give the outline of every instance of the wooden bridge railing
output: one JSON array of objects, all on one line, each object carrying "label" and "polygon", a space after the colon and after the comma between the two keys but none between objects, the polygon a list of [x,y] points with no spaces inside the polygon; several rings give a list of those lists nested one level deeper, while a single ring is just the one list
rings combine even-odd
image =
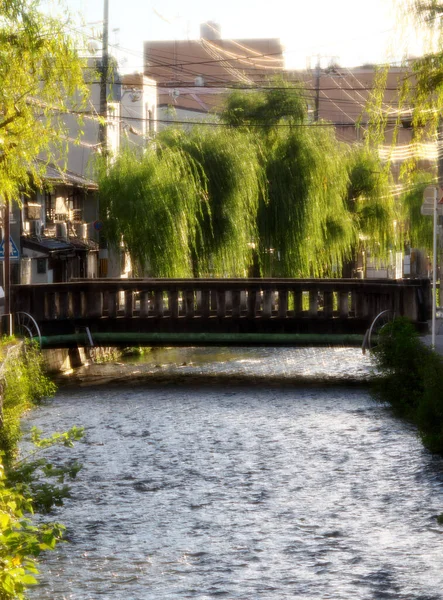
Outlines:
[{"label": "wooden bridge railing", "polygon": [[369,321],[383,310],[390,309],[417,322],[424,321],[429,318],[430,302],[430,280],[418,279],[414,280],[292,279],[102,279],[89,280],[84,279],[65,283],[25,285],[15,285],[11,287],[13,312],[24,311],[30,313],[37,322],[62,321],[67,320],[116,319],[122,317],[141,320],[153,317],[157,319],[207,319],[214,317],[225,320],[231,320],[244,318],[252,320],[331,319],[350,320],[361,319]]}]

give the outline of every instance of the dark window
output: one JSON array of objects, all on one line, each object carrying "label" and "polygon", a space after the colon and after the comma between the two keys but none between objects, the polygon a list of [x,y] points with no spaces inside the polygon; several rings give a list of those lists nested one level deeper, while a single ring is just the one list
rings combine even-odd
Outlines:
[{"label": "dark window", "polygon": [[47,271],[46,258],[37,258],[37,274],[45,274]]}]

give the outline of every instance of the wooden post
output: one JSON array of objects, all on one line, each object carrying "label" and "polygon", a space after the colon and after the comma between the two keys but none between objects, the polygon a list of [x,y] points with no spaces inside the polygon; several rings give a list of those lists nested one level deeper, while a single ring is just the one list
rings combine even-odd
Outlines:
[{"label": "wooden post", "polygon": [[295,289],[293,293],[294,297],[294,315],[295,317],[300,316],[303,312],[303,291],[296,290]]},{"label": "wooden post", "polygon": [[317,290],[310,290],[309,293],[309,316],[312,317],[317,317],[318,315],[318,294]]},{"label": "wooden post", "polygon": [[262,314],[263,318],[271,318],[272,314],[272,299],[273,291],[269,289],[265,289],[263,292],[263,309]]},{"label": "wooden post", "polygon": [[150,292],[146,291],[141,291],[140,294],[140,313],[139,311],[140,318],[147,318],[149,313],[149,300]]},{"label": "wooden post", "polygon": [[62,291],[64,292],[59,292],[59,315],[60,319],[65,319],[69,318],[69,293],[66,291]]},{"label": "wooden post", "polygon": [[287,317],[288,307],[288,290],[279,289],[278,292],[278,316],[282,318],[286,318]]},{"label": "wooden post", "polygon": [[80,291],[74,291],[72,294],[72,303],[73,317],[76,318],[82,318],[83,316],[83,308],[84,310],[83,301],[83,293]]},{"label": "wooden post", "polygon": [[47,294],[48,310],[48,318],[51,319],[57,319],[58,317],[57,302],[56,295],[55,291]]},{"label": "wooden post", "polygon": [[170,291],[169,294],[169,302],[170,314],[172,318],[178,318],[179,316],[179,295],[178,291]]},{"label": "wooden post", "polygon": [[94,286],[93,290],[88,290],[86,294],[86,317],[99,318],[103,316],[103,297],[102,293],[99,288]]},{"label": "wooden post", "polygon": [[239,289],[236,289],[232,291],[232,317],[235,318],[239,318],[241,313],[241,293]]},{"label": "wooden post", "polygon": [[184,294],[185,306],[185,315],[188,317],[193,318],[195,314],[194,297],[194,291],[192,290],[185,290]]},{"label": "wooden post", "polygon": [[163,317],[164,315],[164,304],[163,291],[159,290],[155,290],[154,295],[154,313],[156,317]]},{"label": "wooden post", "polygon": [[339,294],[339,314],[340,318],[348,318],[349,316],[349,292],[340,291]]},{"label": "wooden post", "polygon": [[210,291],[206,289],[201,290],[201,314],[203,318],[209,318],[210,312]]},{"label": "wooden post", "polygon": [[324,316],[327,318],[332,318],[333,316],[333,292],[329,291],[325,291],[324,294]]},{"label": "wooden post", "polygon": [[224,318],[226,315],[226,295],[225,290],[217,290],[217,316],[220,318]]},{"label": "wooden post", "polygon": [[107,295],[107,303],[108,317],[111,318],[116,318],[118,313],[118,292],[114,291],[109,291]]},{"label": "wooden post", "polygon": [[249,318],[255,318],[256,316],[257,300],[257,291],[255,290],[248,290],[248,300],[247,313]]}]

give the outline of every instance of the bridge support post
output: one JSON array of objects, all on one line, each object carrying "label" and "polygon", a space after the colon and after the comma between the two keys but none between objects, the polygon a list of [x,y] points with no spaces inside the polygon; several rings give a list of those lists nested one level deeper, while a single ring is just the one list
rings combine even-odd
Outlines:
[{"label": "bridge support post", "polygon": [[316,290],[311,290],[309,293],[309,316],[314,317],[316,317],[318,312],[318,291]]},{"label": "bridge support post", "polygon": [[149,309],[149,300],[150,292],[146,291],[142,291],[141,293],[140,291],[140,313],[139,313],[141,318],[146,318],[148,317]]},{"label": "bridge support post", "polygon": [[224,318],[226,315],[226,299],[225,290],[217,290],[217,316],[220,318]]},{"label": "bridge support post", "polygon": [[288,292],[287,290],[279,289],[278,292],[278,316],[284,319],[287,315],[288,309]]},{"label": "bridge support post", "polygon": [[86,314],[90,317],[95,318],[99,318],[103,316],[103,297],[102,292],[97,288],[96,290],[95,288],[90,291],[86,293]]},{"label": "bridge support post", "polygon": [[339,298],[338,302],[339,306],[339,314],[340,318],[348,318],[349,316],[349,294],[346,290],[346,292],[340,291],[339,294]]},{"label": "bridge support post", "polygon": [[327,318],[332,318],[333,314],[333,292],[328,291],[324,291],[324,316]]},{"label": "bridge support post", "polygon": [[194,291],[192,290],[186,290],[184,294],[185,308],[185,312],[186,316],[191,318],[194,317],[195,313],[194,300]]},{"label": "bridge support post", "polygon": [[107,295],[107,303],[108,317],[111,318],[116,318],[118,313],[118,292],[113,291],[109,291]]},{"label": "bridge support post", "polygon": [[301,315],[303,311],[303,292],[299,290],[294,290],[293,294],[294,298],[294,316],[297,316],[296,317]]},{"label": "bridge support post", "polygon": [[208,318],[210,314],[210,291],[206,289],[204,289],[201,293],[201,309],[202,317],[204,318]]},{"label": "bridge support post", "polygon": [[241,291],[239,290],[233,290],[232,293],[232,318],[236,318],[240,317],[241,311]]},{"label": "bridge support post", "polygon": [[172,318],[178,318],[179,314],[179,308],[178,291],[174,290],[170,292],[169,297],[169,304],[170,314]]},{"label": "bridge support post", "polygon": [[272,315],[272,297],[273,293],[272,290],[265,289],[263,293],[263,310],[262,314],[263,318],[270,318]]},{"label": "bridge support post", "polygon": [[156,290],[154,296],[154,308],[155,316],[159,317],[163,317],[164,315],[164,305],[163,292],[161,291]]}]

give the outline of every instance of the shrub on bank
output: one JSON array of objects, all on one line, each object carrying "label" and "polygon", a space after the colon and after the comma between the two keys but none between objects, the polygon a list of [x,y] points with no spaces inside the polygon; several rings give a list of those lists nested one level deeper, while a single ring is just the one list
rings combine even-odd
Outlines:
[{"label": "shrub on bank", "polygon": [[443,453],[443,359],[437,353],[422,342],[412,324],[404,318],[399,318],[388,324],[380,331],[378,344],[374,351],[374,357],[380,376],[375,379],[374,392],[379,399],[390,403],[396,414],[409,420],[417,425],[424,443],[431,452]]},{"label": "shrub on bank", "polygon": [[32,344],[28,344],[24,346],[16,345],[10,352],[2,366],[3,395],[2,419],[0,429],[0,449],[3,453],[3,460],[5,467],[12,464],[21,435],[20,420],[24,412],[29,409],[42,398],[54,395],[56,387],[46,376],[44,372],[43,359],[38,347]]},{"label": "shrub on bank", "polygon": [[[79,468],[76,463],[56,467],[36,454],[54,444],[70,446],[83,435],[83,431],[75,427],[65,433],[57,433],[45,439],[38,430],[33,430],[31,439],[34,448],[28,456],[17,457],[18,443],[21,437],[20,419],[24,412],[37,403],[41,398],[53,395],[56,386],[44,375],[42,355],[35,346],[20,346],[9,339],[0,344],[0,351],[3,362],[2,369],[3,404],[0,416],[0,600],[24,599],[27,587],[38,582],[35,577],[38,572],[36,560],[41,553],[54,547],[62,537],[64,527],[57,523],[45,523],[33,524],[26,515],[31,515],[34,510],[48,510],[55,504],[60,504],[69,491],[64,482],[65,477],[74,477]],[[51,478],[55,478],[56,484],[51,483]]]}]

